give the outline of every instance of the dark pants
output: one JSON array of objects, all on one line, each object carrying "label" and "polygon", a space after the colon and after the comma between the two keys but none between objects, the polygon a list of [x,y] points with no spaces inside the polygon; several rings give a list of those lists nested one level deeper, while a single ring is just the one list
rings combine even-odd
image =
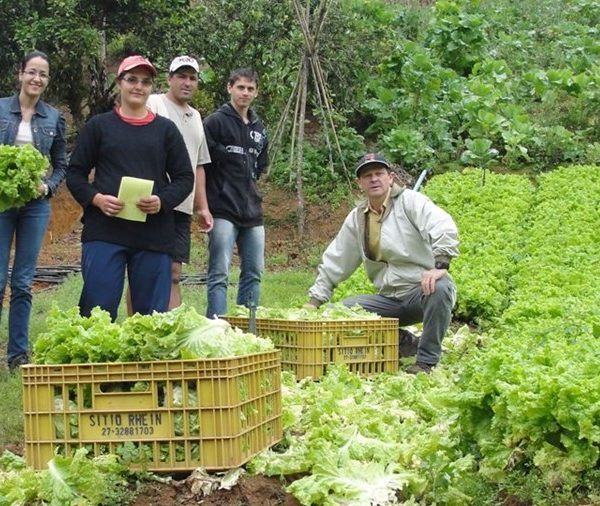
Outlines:
[{"label": "dark pants", "polygon": [[101,241],[90,241],[82,244],[82,274],[84,283],[79,303],[81,316],[89,316],[93,307],[97,306],[109,312],[113,321],[116,319],[124,285],[125,269],[127,273],[131,295],[133,313],[150,314],[154,311],[167,312],[171,286],[171,258],[168,254],[133,248]]},{"label": "dark pants", "polygon": [[445,276],[436,281],[434,293],[426,297],[419,286],[400,298],[393,298],[380,295],[362,295],[350,298],[343,301],[346,306],[350,307],[357,304],[367,310],[378,314],[383,317],[399,318],[399,326],[411,325],[423,321],[423,329],[416,356],[417,361],[429,364],[437,364],[440,360],[442,348],[441,343],[450,323],[452,311],[456,298],[455,285],[449,277]]}]

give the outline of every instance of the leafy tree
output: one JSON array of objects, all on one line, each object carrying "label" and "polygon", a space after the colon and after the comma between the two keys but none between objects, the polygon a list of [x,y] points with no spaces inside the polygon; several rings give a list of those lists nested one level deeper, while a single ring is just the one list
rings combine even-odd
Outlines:
[{"label": "leafy tree", "polygon": [[[275,2],[268,0],[256,0],[250,4],[239,0],[203,0],[190,9],[190,18],[195,20],[195,29],[190,30],[184,43],[190,52],[202,56],[214,72],[214,80],[205,84],[221,101],[226,101],[225,84],[230,70],[242,66],[250,66],[258,70],[261,80],[257,106],[271,125],[278,120],[296,80],[299,63],[304,50],[304,41],[290,0]],[[397,23],[393,10],[380,0],[369,2],[362,0],[339,0],[330,4],[318,45],[318,50],[326,76],[326,80],[337,110],[355,116],[356,104],[364,98],[364,86],[393,40],[393,26]],[[317,106],[316,96],[312,95],[311,105]],[[318,1],[312,0],[310,5],[313,10]]]},{"label": "leafy tree", "polygon": [[428,44],[439,56],[444,66],[451,68],[460,74],[465,76],[469,74],[474,64],[484,58],[487,52],[486,35],[486,25],[483,15],[476,11],[480,0],[461,0],[455,1],[439,0],[435,6],[435,15],[428,34]]},{"label": "leafy tree", "polygon": [[[15,17],[11,28],[14,40],[11,57],[15,60],[22,54],[34,48],[40,49],[48,53],[52,66],[52,77],[48,94],[50,99],[69,108],[76,127],[80,126],[88,116],[104,110],[111,105],[113,86],[109,73],[123,55],[140,52],[154,59],[159,53],[150,49],[162,47],[159,41],[171,40],[172,44],[167,46],[167,50],[175,44],[176,36],[169,38],[162,35],[169,33],[177,34],[182,12],[187,12],[189,2],[180,0],[146,0],[142,1],[124,0],[105,0],[99,1],[77,0],[32,1],[27,8],[15,9]],[[109,54],[106,48],[113,49]]]},{"label": "leafy tree", "polygon": [[0,46],[2,49],[0,52],[0,88],[3,96],[7,95],[14,91],[14,87],[16,80],[16,73],[20,56],[19,48],[15,40],[16,27],[17,21],[27,16],[28,9],[26,2],[15,2],[12,0],[0,0],[0,11],[3,15],[2,28],[0,31]]}]

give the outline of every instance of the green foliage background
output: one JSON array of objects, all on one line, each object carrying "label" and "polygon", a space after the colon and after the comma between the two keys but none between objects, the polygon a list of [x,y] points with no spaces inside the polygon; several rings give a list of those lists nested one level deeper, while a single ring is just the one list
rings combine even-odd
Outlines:
[{"label": "green foliage background", "polygon": [[[463,165],[543,172],[563,163],[597,163],[600,159],[600,79],[598,26],[600,17],[597,0],[495,0],[442,0],[434,2],[368,0],[334,0],[329,3],[326,20],[317,48],[323,67],[346,164],[351,166],[364,149],[380,149],[415,175],[424,167],[440,173]],[[0,0],[0,11],[6,14],[0,39],[0,90],[4,96],[14,90],[17,62],[24,53],[34,47],[46,51],[51,57],[52,79],[47,99],[69,110],[74,132],[92,115],[111,106],[115,66],[122,57],[135,52],[147,55],[163,72],[174,54],[187,53],[203,59],[202,87],[194,103],[206,116],[227,99],[225,84],[228,73],[237,66],[254,66],[262,77],[257,107],[273,130],[293,89],[304,45],[291,0],[243,2],[239,0],[105,0],[97,3],[84,0],[56,0],[19,3]],[[345,183],[341,160],[327,148],[322,129],[323,119],[312,83],[309,90],[309,132],[303,173],[308,194],[320,185],[329,192]],[[274,159],[270,177],[283,184],[294,184],[289,171],[289,126],[283,149]],[[314,14],[319,2],[313,0],[307,3]]]}]

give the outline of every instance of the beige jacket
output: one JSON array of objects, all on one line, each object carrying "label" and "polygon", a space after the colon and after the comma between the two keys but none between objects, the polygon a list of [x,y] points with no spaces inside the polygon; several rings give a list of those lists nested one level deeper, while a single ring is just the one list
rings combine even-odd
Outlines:
[{"label": "beige jacket", "polygon": [[368,258],[365,236],[366,216],[364,212],[367,205],[366,201],[360,204],[349,213],[336,237],[330,244],[323,255],[315,283],[309,290],[309,295],[313,301],[321,303],[328,301],[331,297],[333,290],[346,279],[363,263],[368,276],[381,295],[392,297],[400,297],[421,283],[421,275],[425,271],[433,268],[436,260],[447,261],[458,255],[458,233],[456,225],[450,215],[436,205],[426,196],[418,192],[400,187],[394,183],[390,197],[390,203],[382,218],[380,245],[383,261],[376,261]]}]

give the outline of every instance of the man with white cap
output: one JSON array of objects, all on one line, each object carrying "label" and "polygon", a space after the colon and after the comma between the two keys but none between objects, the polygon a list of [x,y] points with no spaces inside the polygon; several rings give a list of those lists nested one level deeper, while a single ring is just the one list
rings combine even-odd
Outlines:
[{"label": "man with white cap", "polygon": [[180,280],[183,263],[189,263],[191,244],[191,222],[194,211],[198,218],[201,232],[209,232],[213,225],[213,219],[208,207],[206,194],[204,165],[211,162],[200,113],[189,104],[198,88],[199,65],[196,59],[185,55],[175,57],[169,67],[167,79],[169,90],[163,94],[154,94],[149,97],[147,107],[155,113],[170,119],[176,124],[184,139],[195,176],[195,184],[193,192],[180,204],[174,210],[176,240],[172,267],[171,290],[169,309],[175,308],[181,304]]},{"label": "man with white cap", "polygon": [[451,259],[458,255],[458,231],[452,218],[423,194],[400,186],[394,182],[394,174],[388,161],[381,154],[369,153],[361,158],[356,169],[357,184],[366,195],[366,200],[353,209],[346,218],[342,227],[323,255],[315,283],[309,290],[310,301],[305,307],[318,307],[329,300],[335,288],[363,264],[368,276],[379,292],[374,295],[361,295],[344,300],[344,304],[350,307],[356,304],[381,316],[398,318],[401,326],[423,321],[423,332],[416,348],[416,363],[406,370],[410,373],[429,372],[440,361],[442,340],[451,320],[451,314],[456,298],[455,286],[448,273]]},{"label": "man with white cap", "polygon": [[[116,319],[127,269],[133,311],[143,314],[167,311],[170,293],[172,247],[175,241],[173,209],[189,195],[193,188],[194,176],[182,135],[172,122],[149,111],[146,106],[157,71],[146,58],[135,54],[124,59],[119,66],[116,79],[120,97],[119,105],[112,111],[97,115],[88,121],[79,134],[67,171],[67,186],[83,209],[82,254],[81,260],[83,283],[79,304],[81,316],[88,316],[96,305],[110,312],[112,319]],[[125,176],[125,181],[134,183],[133,193],[146,196],[135,197],[130,209],[118,195]],[[139,192],[140,187],[151,186],[149,190]]]}]

